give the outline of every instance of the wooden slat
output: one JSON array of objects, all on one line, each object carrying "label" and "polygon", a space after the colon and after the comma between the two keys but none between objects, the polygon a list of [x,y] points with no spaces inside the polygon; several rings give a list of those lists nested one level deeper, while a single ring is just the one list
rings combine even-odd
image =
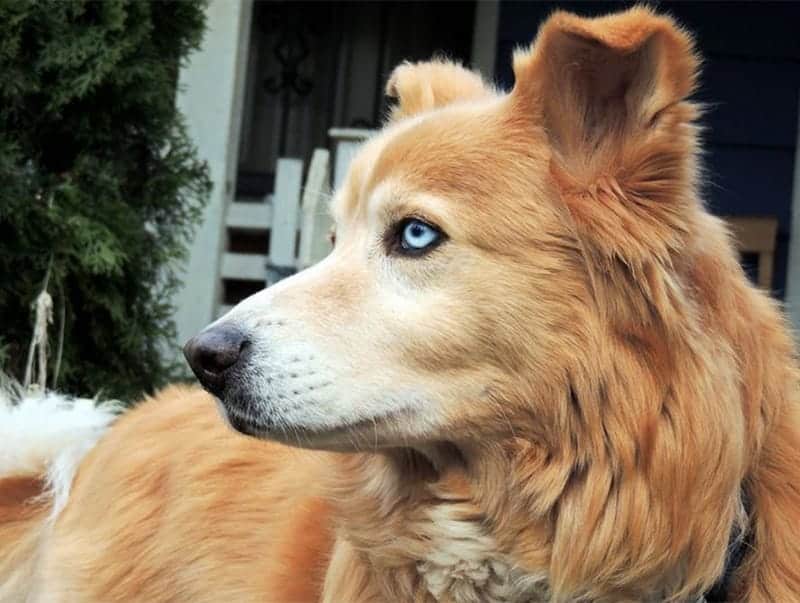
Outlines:
[{"label": "wooden slat", "polygon": [[758,255],[758,272],[757,277],[758,285],[765,289],[771,289],[774,267],[774,256],[776,244],[778,221],[775,217],[737,217],[725,217],[734,235],[737,247],[741,253],[752,253]]},{"label": "wooden slat", "polygon": [[363,129],[333,128],[329,130],[329,135],[335,142],[335,160],[333,172],[334,177],[333,182],[334,189],[338,189],[341,186],[350,164],[353,158],[364,141],[368,139],[375,131]]},{"label": "wooden slat", "polygon": [[328,132],[329,137],[338,140],[351,140],[360,143],[367,139],[375,133],[375,130],[356,128],[330,128]]},{"label": "wooden slat", "polygon": [[313,154],[308,173],[303,193],[302,208],[302,221],[299,250],[297,262],[298,269],[302,270],[324,258],[332,250],[328,236],[332,223],[328,209],[328,203],[330,196],[330,159],[329,152],[324,149],[316,149]]},{"label": "wooden slat", "polygon": [[272,211],[271,194],[264,201],[258,202],[248,202],[234,201],[229,205],[226,218],[226,227],[247,230],[267,230],[271,228],[272,220]]},{"label": "wooden slat", "polygon": [[757,278],[759,286],[765,289],[771,289],[774,269],[774,254],[772,253],[763,252],[758,255],[758,274]]},{"label": "wooden slat", "polygon": [[268,256],[261,254],[252,254],[230,253],[230,252],[223,255],[221,266],[221,277],[224,279],[235,279],[265,282],[266,278]]},{"label": "wooden slat", "polygon": [[273,199],[272,228],[270,238],[269,258],[270,266],[267,275],[267,281],[270,286],[295,268],[295,251],[302,182],[303,162],[297,159],[278,159],[276,174],[276,184]]},{"label": "wooden slat", "polygon": [[738,248],[742,251],[747,253],[774,252],[778,224],[777,217],[737,217],[724,218],[733,231]]}]

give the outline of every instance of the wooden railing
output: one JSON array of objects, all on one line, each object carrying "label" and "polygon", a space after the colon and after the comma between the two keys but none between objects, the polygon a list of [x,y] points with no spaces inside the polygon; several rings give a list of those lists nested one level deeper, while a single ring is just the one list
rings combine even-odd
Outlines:
[{"label": "wooden railing", "polygon": [[767,290],[771,290],[774,268],[774,261],[778,224],[777,217],[726,217],[725,219],[732,231],[737,248],[741,254],[754,254],[757,258],[757,270],[756,281],[759,286]]},{"label": "wooden railing", "polygon": [[[264,252],[247,253],[231,251],[228,244],[220,262],[220,275],[224,291],[226,281],[242,281],[252,284],[252,290],[268,286],[297,271],[312,265],[326,256],[331,250],[329,235],[332,224],[328,208],[331,195],[331,163],[329,150],[316,148],[310,161],[305,184],[302,180],[304,164],[302,160],[286,158],[279,159],[276,167],[274,192],[261,199],[237,199],[228,206],[225,222],[226,242],[243,232],[250,236],[263,237]],[[368,130],[334,129],[329,133],[334,141],[336,163],[333,167],[333,187],[339,185],[357,148],[370,134]],[[226,299],[218,306],[217,315],[225,314],[239,299]]]}]

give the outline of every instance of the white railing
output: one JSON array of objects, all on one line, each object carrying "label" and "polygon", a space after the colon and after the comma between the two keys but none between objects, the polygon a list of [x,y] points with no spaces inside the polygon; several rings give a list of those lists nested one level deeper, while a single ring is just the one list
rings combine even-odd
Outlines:
[{"label": "white railing", "polygon": [[301,211],[302,215],[297,263],[298,270],[305,269],[325,257],[330,251],[331,246],[329,234],[332,227],[332,221],[328,206],[331,195],[330,180],[330,159],[329,152],[324,149],[316,149],[313,154],[309,168],[305,186],[303,191]]},{"label": "white railing", "polygon": [[[331,164],[329,152],[325,149],[316,149],[311,158],[305,183],[302,182],[303,160],[284,158],[277,161],[274,192],[257,201],[236,200],[229,204],[225,219],[226,231],[244,231],[269,238],[269,247],[266,253],[244,253],[224,251],[220,264],[220,277],[223,283],[227,280],[246,281],[261,287],[270,285],[321,260],[329,253],[331,248],[329,235],[332,223],[328,209],[331,192]],[[334,187],[340,184],[358,146],[370,135],[370,131],[349,129],[331,129],[335,150]],[[217,315],[222,315],[232,307],[223,303],[218,306]]]}]

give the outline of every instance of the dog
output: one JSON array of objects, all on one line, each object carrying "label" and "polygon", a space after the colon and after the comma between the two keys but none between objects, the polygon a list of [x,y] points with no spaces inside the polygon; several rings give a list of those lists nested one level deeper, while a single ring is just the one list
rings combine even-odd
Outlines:
[{"label": "dog", "polygon": [[[390,77],[386,92],[398,101],[384,129],[361,148],[332,204],[337,236],[333,252],[319,264],[250,297],[186,344],[186,356],[205,389],[173,386],[121,416],[65,477],[46,477],[62,453],[45,449],[26,470],[6,470],[0,485],[0,580],[4,601],[55,603],[266,601],[284,603],[611,601],[800,601],[800,429],[797,355],[785,320],[774,302],[747,282],[724,224],[706,211],[700,198],[698,107],[690,101],[700,65],[691,37],[669,17],[638,7],[591,20],[557,11],[543,24],[531,48],[514,54],[515,86],[506,94],[486,85],[477,74],[445,61],[400,65]],[[60,484],[60,503],[49,494],[48,483]]]}]

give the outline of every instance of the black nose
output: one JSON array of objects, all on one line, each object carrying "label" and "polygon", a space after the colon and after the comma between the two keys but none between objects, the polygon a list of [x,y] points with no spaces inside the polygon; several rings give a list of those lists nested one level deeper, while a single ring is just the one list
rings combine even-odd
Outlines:
[{"label": "black nose", "polygon": [[207,329],[188,341],[183,348],[184,354],[191,368],[203,386],[215,393],[219,393],[224,387],[226,371],[236,364],[246,343],[245,335],[238,328],[223,323],[214,327]]}]

